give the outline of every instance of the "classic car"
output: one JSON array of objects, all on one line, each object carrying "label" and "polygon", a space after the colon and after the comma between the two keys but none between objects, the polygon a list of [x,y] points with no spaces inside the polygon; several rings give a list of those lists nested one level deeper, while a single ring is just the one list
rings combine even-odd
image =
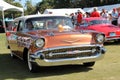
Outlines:
[{"label": "classic car", "polygon": [[93,30],[104,33],[105,35],[105,41],[107,42],[108,41],[112,41],[110,40],[114,41],[118,40],[119,42],[120,38],[120,27],[116,26],[112,24],[111,23],[109,20],[99,17],[90,17],[88,18],[84,18],[81,23],[82,24],[80,24],[77,26],[76,27],[77,30],[82,30],[80,29],[85,30]]},{"label": "classic car", "polygon": [[15,28],[16,31],[11,32],[9,37],[7,41],[8,41],[8,45],[11,51],[11,57],[13,58],[17,57],[27,62],[29,71],[32,72],[37,72],[37,69],[41,66],[55,66],[73,64],[82,64],[87,67],[90,67],[94,65],[96,61],[102,59],[106,51],[103,44],[104,42],[105,37],[104,34],[95,32],[80,31],[76,31],[71,21],[70,17],[63,15],[62,15],[43,14],[39,15],[31,15],[19,17],[15,19],[14,20],[14,25],[16,29]]}]

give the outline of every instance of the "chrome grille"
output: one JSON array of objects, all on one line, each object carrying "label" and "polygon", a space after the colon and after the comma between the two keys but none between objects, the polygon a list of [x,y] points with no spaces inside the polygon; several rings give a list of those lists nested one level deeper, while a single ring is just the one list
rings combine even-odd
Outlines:
[{"label": "chrome grille", "polygon": [[[83,47],[76,47],[64,48],[56,49],[48,50],[41,52],[43,53],[45,58],[48,59],[56,59],[69,58],[82,57],[87,57],[92,56],[98,54],[97,52],[98,50],[98,46],[87,46]],[[96,52],[92,53],[92,49],[96,49]]]}]

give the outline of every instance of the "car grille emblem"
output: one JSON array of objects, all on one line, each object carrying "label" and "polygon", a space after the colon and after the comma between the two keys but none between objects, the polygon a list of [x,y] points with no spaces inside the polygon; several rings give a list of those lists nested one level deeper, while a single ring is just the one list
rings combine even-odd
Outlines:
[{"label": "car grille emblem", "polygon": [[76,39],[74,40],[61,40],[64,42],[69,43],[73,43],[79,41],[81,39]]}]

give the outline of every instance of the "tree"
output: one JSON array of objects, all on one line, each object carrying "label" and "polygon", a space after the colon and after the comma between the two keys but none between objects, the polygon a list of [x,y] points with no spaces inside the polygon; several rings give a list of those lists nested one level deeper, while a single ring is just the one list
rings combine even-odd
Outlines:
[{"label": "tree", "polygon": [[32,2],[27,0],[25,5],[26,5],[25,15],[35,14],[35,12],[36,8],[32,5]]},{"label": "tree", "polygon": [[55,7],[58,8],[70,8],[71,6],[71,0],[56,0],[55,3]]},{"label": "tree", "polygon": [[55,0],[43,0],[43,1],[38,3],[36,7],[36,11],[41,11],[39,12],[43,13],[45,9],[51,9],[55,7]]}]

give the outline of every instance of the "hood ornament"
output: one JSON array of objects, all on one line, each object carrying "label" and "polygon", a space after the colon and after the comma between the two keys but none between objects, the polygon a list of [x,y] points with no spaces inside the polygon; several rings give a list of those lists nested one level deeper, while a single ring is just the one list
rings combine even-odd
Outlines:
[{"label": "hood ornament", "polygon": [[61,40],[64,42],[69,43],[73,43],[79,41],[81,39],[76,39],[74,40]]}]

